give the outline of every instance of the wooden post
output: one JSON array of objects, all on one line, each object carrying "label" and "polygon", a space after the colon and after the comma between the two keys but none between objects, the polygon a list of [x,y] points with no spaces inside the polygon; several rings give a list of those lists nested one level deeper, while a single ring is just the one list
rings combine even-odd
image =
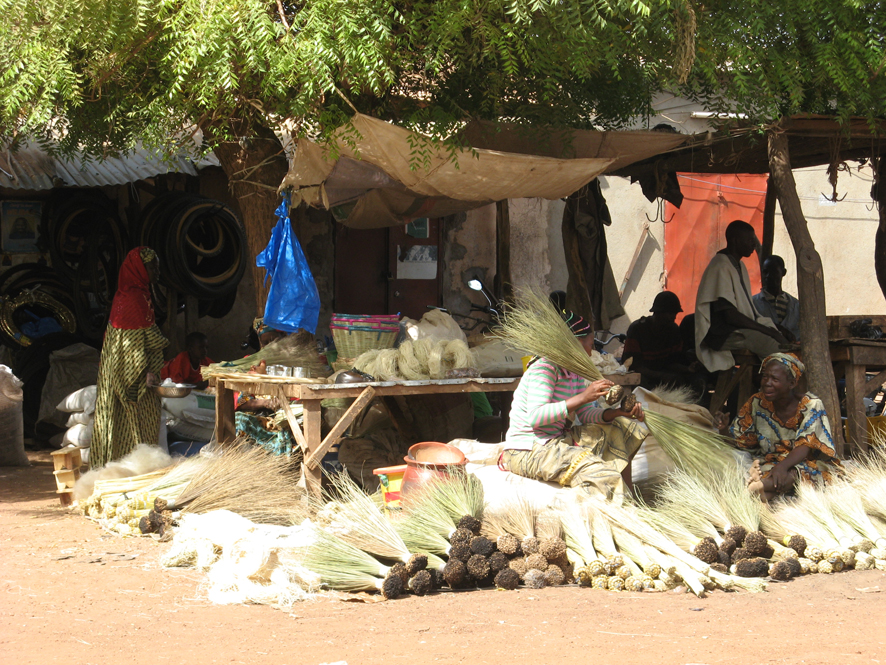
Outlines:
[{"label": "wooden post", "polygon": [[767,181],[767,186],[764,204],[763,219],[762,242],[762,254],[760,258],[761,262],[773,254],[775,215],[777,196],[776,188],[773,177],[770,175]]},{"label": "wooden post", "polygon": [[798,294],[801,310],[800,324],[803,358],[807,368],[809,390],[821,399],[831,420],[836,453],[842,458],[844,451],[844,439],[840,421],[840,408],[828,342],[825,292],[822,262],[809,231],[797,192],[790,161],[788,137],[782,128],[774,128],[768,132],[768,153],[771,176],[777,187],[778,200],[797,259]]},{"label": "wooden post", "polygon": [[841,363],[841,368],[845,377],[847,424],[846,438],[847,444],[851,443],[852,452],[867,451],[867,420],[863,400],[865,396],[866,382],[866,369],[864,365],[857,365],[851,362]]},{"label": "wooden post", "polygon": [[320,462],[329,449],[340,441],[344,433],[354,420],[371,402],[375,396],[375,389],[368,385],[342,416],[319,446],[312,450],[310,456],[306,458],[305,464],[310,470],[318,467]]},{"label": "wooden post", "polygon": [[876,202],[879,213],[879,223],[875,238],[875,273],[882,292],[886,297],[886,159],[880,157],[874,163],[874,184],[871,191],[872,197]]},{"label": "wooden post", "polygon": [[563,213],[561,231],[563,240],[568,277],[567,288],[567,308],[591,321],[596,329],[590,295],[590,289],[587,282],[585,261],[582,259],[580,243],[574,223],[574,219],[579,207],[580,198],[584,192],[584,188],[568,196]]},{"label": "wooden post", "polygon": [[[320,400],[312,399],[303,401],[303,422],[304,434],[309,450],[304,457],[306,461],[312,453],[320,447],[321,439],[321,428],[322,424]],[[303,476],[308,490],[311,494],[319,495],[321,490],[322,468],[319,464],[312,469],[303,461],[302,468]]]},{"label": "wooden post", "polygon": [[500,300],[510,300],[513,293],[510,264],[510,234],[509,205],[508,200],[503,200],[496,203],[496,274],[494,282],[494,289],[496,297]]},{"label": "wooden post", "polygon": [[236,433],[234,413],[234,402],[233,391],[225,387],[223,379],[210,378],[210,385],[215,386],[216,398],[215,423],[215,438],[219,445],[223,446],[232,442],[236,437]]}]

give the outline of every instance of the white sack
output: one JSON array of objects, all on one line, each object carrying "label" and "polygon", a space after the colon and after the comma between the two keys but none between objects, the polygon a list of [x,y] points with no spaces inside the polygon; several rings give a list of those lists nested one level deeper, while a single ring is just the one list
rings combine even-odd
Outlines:
[{"label": "white sack", "polygon": [[56,408],[60,411],[70,413],[78,412],[93,413],[95,409],[97,387],[94,385],[89,385],[70,394],[60,401]]}]

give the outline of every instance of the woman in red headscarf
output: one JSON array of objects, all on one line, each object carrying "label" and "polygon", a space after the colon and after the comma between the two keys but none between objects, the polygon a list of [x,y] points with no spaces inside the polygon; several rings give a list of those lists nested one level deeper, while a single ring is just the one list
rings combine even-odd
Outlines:
[{"label": "woman in red headscarf", "polygon": [[94,431],[89,460],[91,468],[98,468],[129,453],[140,443],[156,444],[158,440],[160,417],[160,398],[147,388],[156,381],[163,364],[162,349],[169,343],[155,324],[149,284],[159,279],[159,261],[154,251],[146,247],[138,247],[128,253],[121,266],[118,283],[104,340],[98,376]]}]

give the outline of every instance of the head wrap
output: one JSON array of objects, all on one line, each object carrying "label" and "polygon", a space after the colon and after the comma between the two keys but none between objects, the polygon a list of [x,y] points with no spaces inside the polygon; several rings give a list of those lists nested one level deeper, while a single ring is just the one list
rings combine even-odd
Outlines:
[{"label": "head wrap", "polygon": [[577,314],[568,310],[564,310],[561,315],[573,334],[577,337],[584,337],[588,335],[592,332],[592,326],[584,318]]},{"label": "head wrap", "polygon": [[[132,330],[148,328],[154,324],[154,315],[149,288],[149,278],[145,264],[157,257],[155,253],[147,247],[137,247],[127,254],[120,268],[117,291],[113,300],[109,322],[115,329]],[[146,254],[152,258],[145,260]]]},{"label": "head wrap", "polygon": [[795,380],[799,379],[805,372],[805,366],[795,354],[791,353],[783,353],[779,352],[770,355],[765,358],[762,363],[761,370],[771,362],[778,362],[785,366],[788,372],[792,375]]}]

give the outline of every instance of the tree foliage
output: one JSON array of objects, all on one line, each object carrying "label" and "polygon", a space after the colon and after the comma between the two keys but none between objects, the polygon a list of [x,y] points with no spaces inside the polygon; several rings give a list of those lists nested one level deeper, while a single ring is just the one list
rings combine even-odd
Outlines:
[{"label": "tree foliage", "polygon": [[872,122],[886,114],[886,3],[881,0],[743,0],[710,0],[700,9],[696,39],[697,56],[693,75],[687,87],[690,94],[703,101],[711,110],[743,113],[762,124],[798,113],[815,113],[835,116],[844,121],[851,116],[861,116]]},{"label": "tree foliage", "polygon": [[63,138],[65,148],[84,147],[95,154],[130,147],[135,140],[176,148],[170,142],[190,126],[211,130],[214,140],[236,138],[250,127],[289,123],[299,135],[324,135],[343,123],[354,109],[440,134],[469,118],[499,119],[579,126],[619,124],[648,109],[652,93],[671,73],[675,22],[687,0],[303,0],[0,0],[0,133]]}]

